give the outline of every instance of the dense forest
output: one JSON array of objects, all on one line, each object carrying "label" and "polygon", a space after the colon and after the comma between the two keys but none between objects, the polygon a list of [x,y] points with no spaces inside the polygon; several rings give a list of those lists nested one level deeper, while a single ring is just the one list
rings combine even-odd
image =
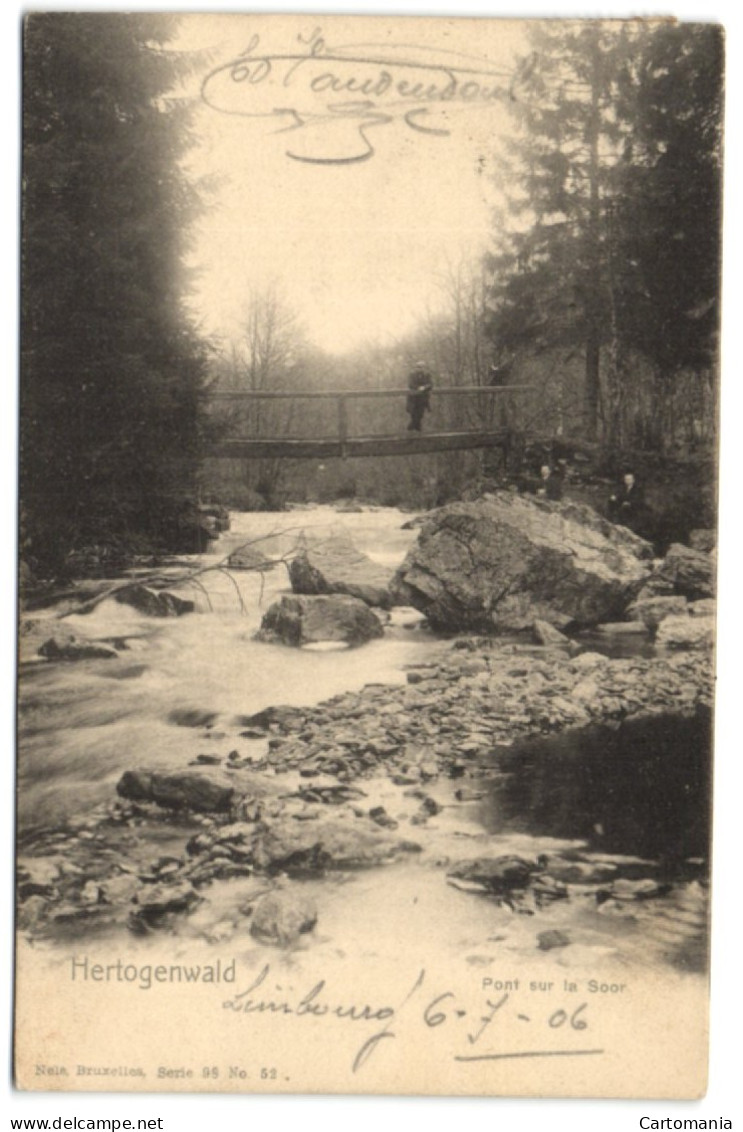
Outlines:
[{"label": "dense forest", "polygon": [[[198,62],[171,49],[178,20],[167,16],[57,13],[30,16],[25,27],[21,456],[21,556],[42,577],[63,574],[75,553],[94,545],[106,553],[187,548],[191,507],[209,497],[241,508],[280,507],[289,499],[359,495],[392,505],[431,506],[463,491],[488,468],[473,454],[369,459],[309,467],[278,460],[216,462],[207,458],[208,439],[223,432],[247,436],[324,435],[330,430],[321,405],[301,400],[301,392],[325,388],[401,388],[415,359],[424,358],[439,386],[521,384],[529,393],[509,400],[508,423],[514,430],[591,444],[610,470],[629,451],[667,460],[700,458],[713,467],[716,444],[721,204],[723,33],[714,25],[634,22],[534,22],[528,54],[521,60],[519,97],[508,98],[510,132],[494,141],[492,246],[480,260],[453,263],[438,281],[441,303],[415,333],[395,343],[330,358],[311,343],[275,279],[246,300],[242,333],[228,343],[201,339],[186,305],[190,281],[185,267],[190,223],[210,199],[185,177],[182,160],[192,142],[189,99],[175,94],[180,76]],[[491,398],[435,399],[432,420],[441,428],[481,428],[500,411]],[[350,428],[390,434],[404,429],[404,405],[391,399],[375,403],[374,420],[350,420]],[[297,399],[236,407],[209,401],[213,392],[293,390]]]},{"label": "dense forest", "polygon": [[513,139],[503,187],[510,200],[511,226],[504,220],[499,251],[491,260],[496,282],[489,334],[502,350],[518,356],[580,356],[584,370],[583,404],[572,409],[585,433],[599,437],[611,447],[635,443],[663,446],[710,429],[714,369],[716,364],[720,262],[722,45],[721,29],[708,25],[626,23],[540,26],[532,33],[536,64],[532,81],[539,98],[513,104],[522,129]]}]

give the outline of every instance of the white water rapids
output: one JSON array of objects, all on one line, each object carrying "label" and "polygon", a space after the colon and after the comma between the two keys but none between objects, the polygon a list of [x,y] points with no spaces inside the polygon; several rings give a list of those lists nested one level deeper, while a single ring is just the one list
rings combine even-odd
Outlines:
[{"label": "white water rapids", "polygon": [[[217,740],[221,723],[234,726],[236,716],[252,714],[271,704],[309,705],[368,683],[405,683],[404,665],[423,661],[440,647],[429,632],[415,625],[404,629],[401,623],[415,621],[415,614],[396,611],[384,637],[357,649],[334,651],[299,650],[252,640],[267,607],[283,593],[291,592],[286,568],[280,563],[268,573],[210,571],[200,576],[200,586],[181,587],[177,592],[196,601],[199,615],[156,619],[109,598],[88,614],[55,619],[53,609],[40,614],[50,626],[98,640],[125,638],[128,649],[118,659],[52,664],[41,658],[22,670],[19,778],[19,827],[53,824],[112,795],[112,786],[125,768],[181,766],[205,750],[204,728],[183,727],[173,721],[179,713],[196,712],[214,716],[213,738]],[[319,507],[306,512],[232,514],[232,528],[211,545],[208,554],[193,558],[194,567],[216,564],[247,541],[271,558],[289,553],[304,530],[315,538],[345,530],[369,557],[393,571],[418,533],[400,529],[405,517],[394,508],[345,514]]]},{"label": "white water rapids", "polygon": [[[29,617],[48,623],[49,635],[59,629],[97,640],[125,640],[127,648],[117,658],[55,663],[39,657],[21,665],[19,728],[19,833],[60,825],[116,798],[115,786],[123,771],[138,767],[183,769],[200,754],[226,755],[231,746],[249,754],[251,740],[238,738],[243,718],[273,704],[310,705],[371,683],[404,684],[407,667],[431,662],[451,647],[424,627],[414,610],[395,610],[382,638],[352,650],[297,649],[253,640],[268,605],[290,589],[287,569],[280,563],[266,573],[209,570],[198,579],[203,587],[181,586],[178,592],[197,601],[197,613],[176,618],[153,618],[108,598],[88,614],[60,617],[54,607]],[[560,901],[532,919],[447,885],[444,863],[480,853],[536,855],[584,844],[579,840],[559,840],[524,822],[485,821],[486,811],[454,801],[454,783],[442,776],[429,790],[443,808],[426,833],[426,852],[383,868],[304,881],[319,906],[321,930],[310,947],[328,955],[372,953],[387,956],[433,950],[448,961],[455,957],[488,967],[495,951],[539,967],[591,965],[600,969],[615,962],[664,965],[665,941],[650,942],[631,917],[614,922],[586,902]],[[303,531],[317,538],[344,532],[374,561],[394,570],[418,534],[401,528],[405,517],[392,508],[349,513],[319,507],[279,514],[234,513],[231,528],[203,555],[193,559],[194,569],[218,563],[248,541],[272,559],[289,554]],[[405,822],[418,805],[381,770],[362,782],[365,808],[383,804],[392,816]],[[222,913],[228,922],[241,898],[243,881],[212,886],[205,915],[211,924]],[[538,927],[567,929],[581,940],[553,955],[534,950]],[[184,940],[199,938],[199,911],[182,924]]]}]

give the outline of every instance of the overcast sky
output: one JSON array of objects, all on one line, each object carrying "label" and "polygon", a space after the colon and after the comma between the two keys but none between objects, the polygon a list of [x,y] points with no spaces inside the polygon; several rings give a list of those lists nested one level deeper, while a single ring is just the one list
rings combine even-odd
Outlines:
[{"label": "overcast sky", "polygon": [[[235,333],[252,287],[276,278],[316,345],[337,353],[368,341],[385,343],[415,328],[416,323],[441,301],[436,285],[447,264],[482,253],[492,230],[493,185],[491,179],[497,139],[510,122],[502,100],[487,101],[471,86],[468,103],[447,99],[428,102],[426,114],[414,114],[412,128],[402,116],[417,104],[382,96],[374,101],[394,120],[369,128],[364,142],[355,120],[327,121],[287,132],[285,127],[296,121],[288,114],[270,116],[275,106],[297,109],[301,115],[327,113],[328,105],[363,95],[311,93],[311,83],[326,87],[328,75],[384,82],[384,71],[395,81],[428,81],[447,87],[450,71],[401,68],[399,62],[441,62],[473,69],[484,66],[504,77],[456,73],[457,82],[476,81],[483,96],[513,73],[515,52],[524,50],[524,39],[512,22],[484,21],[359,19],[352,26],[341,18],[202,15],[185,16],[179,46],[209,50],[210,57],[199,70],[198,81],[240,54],[258,34],[251,56],[309,54],[322,34],[325,55],[342,53],[364,60],[353,67],[316,59],[287,77],[288,62],[272,59],[272,76],[260,82],[235,82],[228,69],[211,79],[196,120],[198,144],[191,159],[195,171],[216,177],[209,208],[197,226],[193,258],[199,274],[193,302],[207,332]],[[363,154],[370,143],[375,149],[370,159],[344,164],[322,164],[316,160]],[[396,66],[364,62],[369,56],[398,62]]]}]

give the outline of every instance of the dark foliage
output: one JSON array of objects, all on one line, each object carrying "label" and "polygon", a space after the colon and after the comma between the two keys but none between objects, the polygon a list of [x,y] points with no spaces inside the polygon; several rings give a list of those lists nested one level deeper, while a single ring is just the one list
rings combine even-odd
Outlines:
[{"label": "dark foliage", "polygon": [[21,554],[43,574],[62,572],[69,550],[87,545],[165,545],[173,535],[178,500],[192,491],[200,446],[201,397],[205,368],[204,349],[184,313],[184,232],[197,203],[179,171],[179,161],[189,144],[187,108],[172,96],[182,61],[164,48],[176,25],[169,17],[133,14],[38,13],[27,17],[24,31],[23,272],[20,484],[22,504]]},{"label": "dark foliage", "polygon": [[[716,366],[720,258],[723,32],[715,25],[588,21],[535,25],[530,88],[512,107],[517,126],[503,180],[512,213],[489,265],[495,274],[494,305],[489,331],[497,350],[524,356],[562,349],[580,350],[585,366],[584,433],[601,436],[612,447],[620,443],[630,395],[651,406],[659,423],[662,415],[660,402],[679,375],[697,374],[700,383],[711,383]],[[629,382],[632,357],[645,360],[646,389]]]},{"label": "dark foliage", "polygon": [[720,274],[722,80],[723,76],[723,29],[713,25],[661,25],[644,45],[634,64],[634,83],[625,85],[620,111],[632,117],[633,129],[617,179],[619,195],[616,211],[617,238],[621,245],[620,330],[627,340],[654,362],[664,379],[684,367],[701,368],[713,366],[716,362]]}]

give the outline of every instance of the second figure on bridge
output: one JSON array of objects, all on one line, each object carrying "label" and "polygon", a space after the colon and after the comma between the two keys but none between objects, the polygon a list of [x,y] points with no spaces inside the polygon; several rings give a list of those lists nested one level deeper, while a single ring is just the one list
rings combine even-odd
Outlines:
[{"label": "second figure on bridge", "polygon": [[406,401],[406,408],[409,418],[408,431],[421,431],[423,416],[430,407],[430,394],[433,387],[433,378],[426,368],[425,362],[420,361],[410,373],[408,379],[408,387],[409,391]]}]

